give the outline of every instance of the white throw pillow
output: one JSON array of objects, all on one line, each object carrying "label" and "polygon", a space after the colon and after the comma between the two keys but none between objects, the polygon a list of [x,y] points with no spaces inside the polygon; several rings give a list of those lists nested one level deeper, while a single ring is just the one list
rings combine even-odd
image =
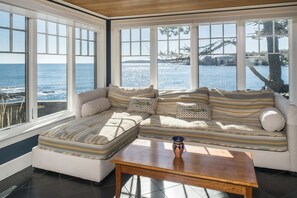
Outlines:
[{"label": "white throw pillow", "polygon": [[285,124],[285,119],[282,113],[277,109],[273,107],[267,107],[260,112],[260,121],[262,126],[265,130],[269,132],[280,131],[284,128]]},{"label": "white throw pillow", "polygon": [[81,110],[82,117],[91,116],[101,112],[110,108],[111,105],[108,99],[104,97],[101,97],[87,102],[82,105],[82,112]]}]

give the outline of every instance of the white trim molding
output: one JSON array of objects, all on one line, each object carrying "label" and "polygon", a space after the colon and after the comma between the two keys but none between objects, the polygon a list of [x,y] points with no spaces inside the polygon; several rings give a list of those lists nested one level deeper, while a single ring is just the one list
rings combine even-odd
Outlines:
[{"label": "white trim molding", "polygon": [[294,18],[290,20],[289,39],[289,50],[290,54],[289,55],[289,87],[290,97],[289,95],[290,100],[293,104],[297,105],[297,76],[296,78],[297,70],[297,55],[296,57],[297,51],[297,18]]},{"label": "white trim molding", "polygon": [[1,181],[24,169],[32,165],[32,152],[30,152],[26,154],[12,160],[6,163],[0,165],[0,181]]}]

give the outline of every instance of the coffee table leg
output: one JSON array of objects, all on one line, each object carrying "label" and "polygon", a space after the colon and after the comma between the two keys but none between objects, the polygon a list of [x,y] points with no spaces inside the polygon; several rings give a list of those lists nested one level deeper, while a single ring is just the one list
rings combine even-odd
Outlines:
[{"label": "coffee table leg", "polygon": [[121,190],[121,165],[116,165],[116,198],[120,198]]},{"label": "coffee table leg", "polygon": [[244,198],[252,198],[252,188],[250,187],[246,187],[245,190]]}]

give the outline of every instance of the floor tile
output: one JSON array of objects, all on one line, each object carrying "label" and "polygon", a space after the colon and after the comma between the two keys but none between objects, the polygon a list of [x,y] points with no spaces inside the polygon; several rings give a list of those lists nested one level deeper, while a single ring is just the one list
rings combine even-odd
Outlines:
[{"label": "floor tile", "polygon": [[64,195],[61,197],[65,198],[91,198],[96,197],[94,190],[92,188],[92,190],[80,192],[78,193],[73,193],[70,195],[66,195],[66,196]]},{"label": "floor tile", "polygon": [[62,197],[61,190],[61,186],[59,182],[55,183],[39,185],[36,185],[30,188],[29,187],[28,198],[58,198]]},{"label": "floor tile", "polygon": [[167,197],[171,198],[175,197],[180,198],[189,198],[193,197],[198,198],[202,198],[202,196],[201,196],[189,186],[187,185],[180,184],[180,185],[175,186],[164,189],[162,191]]},{"label": "floor tile", "polygon": [[93,186],[91,181],[81,179],[77,178],[74,179],[68,180],[63,180],[61,179],[60,183],[61,181],[62,196],[65,197],[87,191],[93,191]]},{"label": "floor tile", "polygon": [[138,197],[142,196],[141,195],[156,191],[160,190],[157,186],[153,181],[152,179],[145,177],[140,177],[134,176],[128,180],[124,185],[130,193],[132,195]]},{"label": "floor tile", "polygon": [[161,191],[157,191],[142,195],[140,196],[143,198],[167,198],[167,196],[160,190]]},{"label": "floor tile", "polygon": [[8,194],[10,195],[6,197],[9,198],[27,198],[28,196],[29,189],[24,188],[22,189],[17,189],[12,192],[10,193],[12,194]]}]

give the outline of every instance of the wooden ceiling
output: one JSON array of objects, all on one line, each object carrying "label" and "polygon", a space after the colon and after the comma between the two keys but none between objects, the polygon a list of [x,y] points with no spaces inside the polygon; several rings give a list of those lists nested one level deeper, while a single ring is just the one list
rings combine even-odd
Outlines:
[{"label": "wooden ceiling", "polygon": [[64,1],[83,8],[108,17],[118,17],[148,15],[152,15],[170,13],[182,12],[201,11],[211,9],[231,8],[245,6],[253,6],[269,4],[286,3],[293,2],[297,3],[297,0],[64,0]]}]

